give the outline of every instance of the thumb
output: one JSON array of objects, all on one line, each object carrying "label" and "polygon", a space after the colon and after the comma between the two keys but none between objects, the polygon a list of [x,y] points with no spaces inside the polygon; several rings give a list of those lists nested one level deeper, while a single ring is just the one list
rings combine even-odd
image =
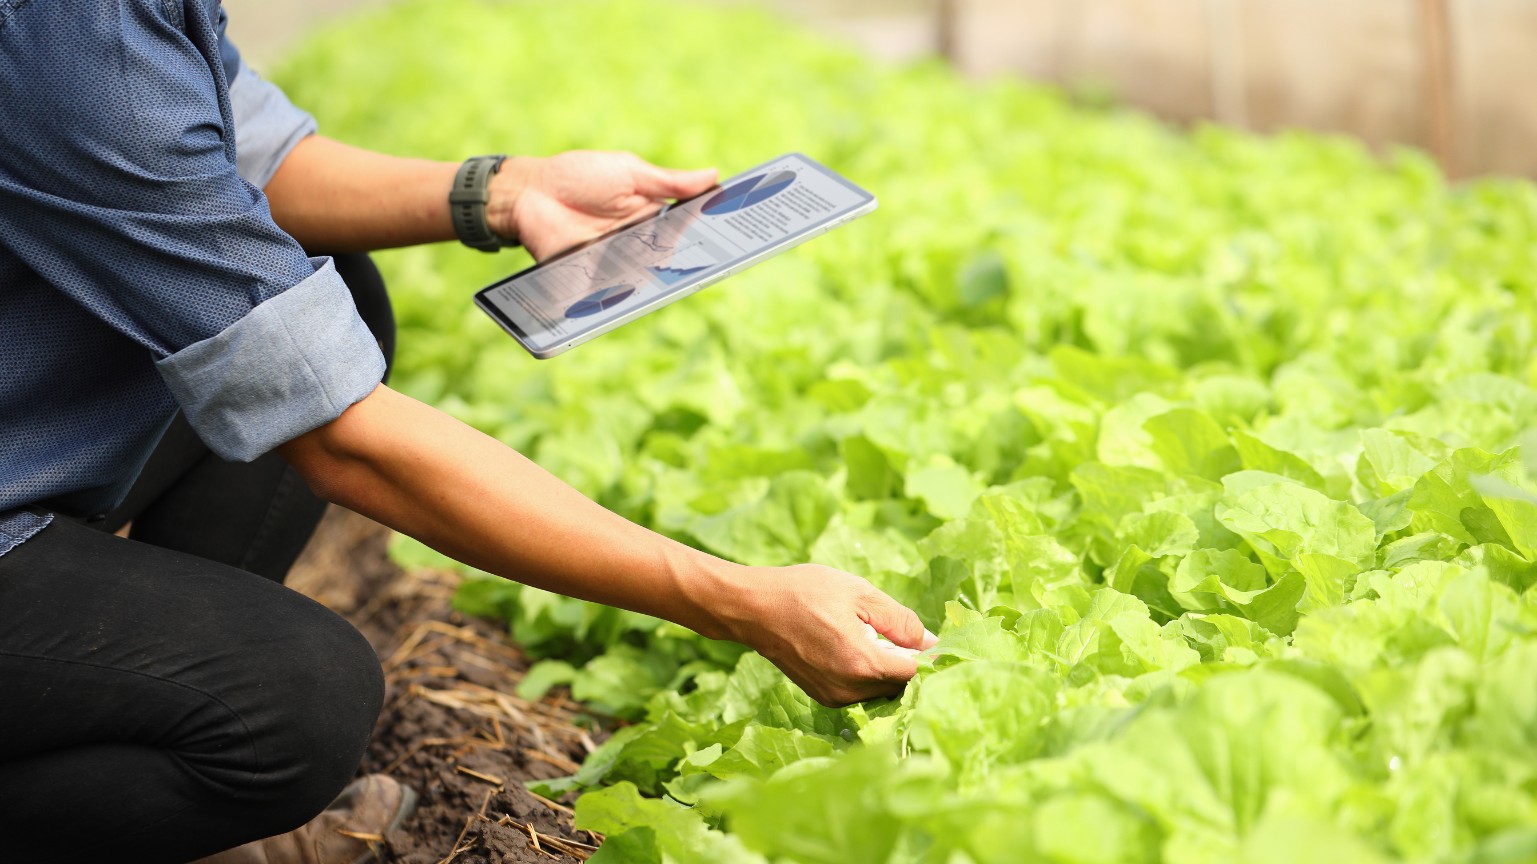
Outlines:
[{"label": "thumb", "polygon": [[875,592],[860,616],[876,631],[898,646],[918,650],[930,648],[937,642],[937,638],[925,628],[917,614],[882,592]]},{"label": "thumb", "polygon": [[689,171],[666,169],[647,164],[636,176],[635,191],[639,194],[653,199],[674,198],[685,198],[700,194],[713,186],[717,178],[716,168]]}]

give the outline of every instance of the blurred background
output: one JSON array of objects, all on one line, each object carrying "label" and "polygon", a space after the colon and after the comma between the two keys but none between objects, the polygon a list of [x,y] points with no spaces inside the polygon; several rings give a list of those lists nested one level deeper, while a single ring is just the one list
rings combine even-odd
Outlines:
[{"label": "blurred background", "polygon": [[[1298,128],[1347,133],[1381,150],[1403,143],[1430,152],[1452,178],[1497,173],[1537,177],[1537,0],[759,0],[795,20],[852,42],[872,55],[897,61],[938,54],[975,78],[1014,74],[1062,85],[1085,100],[1115,99],[1179,123],[1211,121],[1262,132]],[[386,4],[387,0],[226,0],[236,40],[258,69],[268,67],[312,27],[349,11]]]}]

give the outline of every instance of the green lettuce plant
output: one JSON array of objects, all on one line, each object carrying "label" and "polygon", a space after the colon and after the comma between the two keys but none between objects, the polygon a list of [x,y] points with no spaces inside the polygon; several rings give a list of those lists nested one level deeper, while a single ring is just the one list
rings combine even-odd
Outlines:
[{"label": "green lettuce plant", "polygon": [[[832,710],[814,704],[761,657],[658,621],[472,575],[459,594],[463,609],[505,618],[516,641],[552,659],[532,670],[527,693],[563,683],[595,709],[630,719],[573,777],[544,784],[547,795],[582,789],[577,822],[609,836],[594,861],[677,862],[1431,862],[1461,864],[1537,861],[1537,440],[1537,194],[1528,183],[1486,180],[1450,187],[1418,152],[1373,156],[1349,141],[1294,132],[1263,139],[1214,126],[1180,130],[1013,80],[966,84],[937,63],[888,67],[752,10],[637,2],[409,0],[322,31],[275,76],[330,134],[367,146],[448,160],[479,152],[625,147],[665,165],[741,168],[790,149],[811,153],[876,192],[878,213],[551,362],[534,362],[468,303],[472,291],[526,263],[446,246],[381,254],[402,327],[398,385],[510,443],[617,512],[669,535],[750,564],[814,560],[862,574],[913,607],[942,637],[902,699]],[[438,560],[403,540],[394,552],[407,565]]]}]

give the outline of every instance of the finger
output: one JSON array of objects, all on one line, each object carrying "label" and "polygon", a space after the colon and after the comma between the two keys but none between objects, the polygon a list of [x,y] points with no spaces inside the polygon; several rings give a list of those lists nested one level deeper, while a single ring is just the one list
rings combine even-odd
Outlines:
[{"label": "finger", "polygon": [[[886,648],[877,648],[871,651],[871,660],[880,678],[889,684],[906,682],[916,675],[918,654],[916,650],[896,646],[891,643],[880,643]],[[876,688],[881,695],[896,692],[895,688],[887,687]]]},{"label": "finger", "polygon": [[877,632],[899,646],[910,649],[920,650],[932,647],[938,639],[925,628],[922,622],[914,612],[882,592],[875,592],[867,603],[860,617]]},{"label": "finger", "polygon": [[919,653],[917,649],[904,647],[882,638],[872,626],[866,623],[861,625],[867,641],[874,643],[878,649],[889,651],[902,652],[910,656]]},{"label": "finger", "polygon": [[713,169],[687,171],[667,169],[648,164],[638,170],[635,180],[635,192],[654,199],[685,198],[700,194],[713,186],[717,178],[717,171]]}]

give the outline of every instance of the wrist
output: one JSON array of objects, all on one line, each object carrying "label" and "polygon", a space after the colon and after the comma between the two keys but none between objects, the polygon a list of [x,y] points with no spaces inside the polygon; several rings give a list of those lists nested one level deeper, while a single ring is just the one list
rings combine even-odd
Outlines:
[{"label": "wrist", "polygon": [[499,236],[516,243],[521,235],[517,223],[517,205],[529,183],[539,160],[532,157],[516,156],[505,159],[500,170],[492,177],[487,188],[486,218],[488,226]]},{"label": "wrist", "polygon": [[710,639],[737,641],[746,644],[762,618],[753,609],[754,592],[751,568],[690,549],[688,559],[675,569],[677,587],[688,619],[677,621]]}]

